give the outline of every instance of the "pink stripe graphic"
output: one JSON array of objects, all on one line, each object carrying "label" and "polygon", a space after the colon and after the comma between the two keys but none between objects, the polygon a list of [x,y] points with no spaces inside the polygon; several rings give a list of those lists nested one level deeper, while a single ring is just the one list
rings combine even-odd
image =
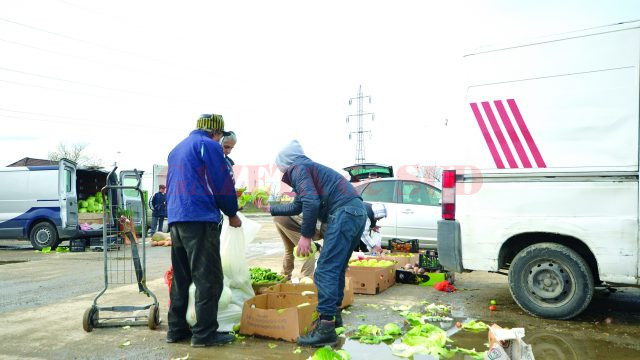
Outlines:
[{"label": "pink stripe graphic", "polygon": [[509,117],[501,100],[495,100],[494,103],[501,119],[510,138],[522,163],[524,168],[532,168],[531,164],[519,138],[513,126]]},{"label": "pink stripe graphic", "polygon": [[505,167],[498,153],[495,145],[489,133],[489,131],[485,124],[482,116],[476,103],[470,103],[471,108],[475,116],[484,138],[491,154],[497,167],[497,168],[501,169],[505,168]]},{"label": "pink stripe graphic", "polygon": [[498,124],[492,109],[489,102],[482,102],[482,105],[498,141],[506,157],[508,163],[511,168],[519,168],[516,162],[505,138]]},{"label": "pink stripe graphic", "polygon": [[528,129],[518,108],[514,99],[507,99],[507,102],[524,137],[530,149],[536,163],[539,168],[547,167]]}]

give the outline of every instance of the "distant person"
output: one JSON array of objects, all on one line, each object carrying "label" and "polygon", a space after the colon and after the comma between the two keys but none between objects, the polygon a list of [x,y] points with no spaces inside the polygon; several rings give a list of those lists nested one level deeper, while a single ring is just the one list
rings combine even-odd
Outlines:
[{"label": "distant person", "polygon": [[373,232],[380,233],[380,226],[377,225],[377,221],[387,216],[387,211],[384,204],[363,202],[367,211],[367,218],[364,232],[362,234],[359,247],[359,250],[365,252],[372,252],[378,254],[382,253],[383,250],[381,245],[380,236],[375,239],[371,236]]},{"label": "distant person", "polygon": [[[168,213],[172,241],[171,254],[173,273],[168,316],[168,330],[166,340],[170,344],[191,338],[191,347],[201,347],[231,343],[235,336],[217,331],[219,326],[217,320],[218,304],[223,288],[223,275],[220,254],[220,235],[222,224],[221,211],[229,217],[229,226],[234,227],[241,227],[241,221],[237,214],[237,200],[233,185],[219,140],[225,134],[222,115],[204,114],[197,120],[197,129],[193,131],[172,150],[168,157],[167,185],[170,190],[167,195]],[[186,316],[189,294],[189,287],[192,282],[196,285],[195,304],[197,323],[190,329],[186,321]]]},{"label": "distant person", "polygon": [[229,169],[230,174],[235,184],[235,179],[233,167],[235,164],[233,160],[229,156],[231,152],[234,148],[237,142],[237,138],[235,133],[232,131],[227,132],[230,135],[224,135],[221,140],[220,143],[222,147],[226,162]]},{"label": "distant person", "polygon": [[157,231],[162,232],[163,228],[164,221],[167,216],[167,201],[165,191],[166,193],[166,186],[163,184],[159,184],[159,191],[153,195],[150,201],[150,207],[152,210],[152,216],[151,225],[149,233],[151,237]]},{"label": "distant person", "polygon": [[298,338],[298,344],[309,346],[321,346],[334,344],[338,341],[335,329],[336,325],[342,326],[342,319],[338,309],[343,301],[346,271],[351,254],[358,244],[366,222],[366,211],[361,198],[353,187],[344,177],[334,170],[311,160],[304,153],[299,143],[295,140],[281,150],[276,159],[277,166],[283,174],[282,181],[291,187],[296,196],[293,203],[271,207],[270,211],[273,216],[290,216],[302,213],[301,235],[298,241],[298,255],[308,255],[318,219],[328,224],[313,280],[318,290],[318,302],[317,309],[319,316],[310,332]]}]

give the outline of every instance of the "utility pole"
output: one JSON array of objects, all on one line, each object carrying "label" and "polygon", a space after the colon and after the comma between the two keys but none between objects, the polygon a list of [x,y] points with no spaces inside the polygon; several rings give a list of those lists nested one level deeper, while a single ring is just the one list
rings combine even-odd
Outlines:
[{"label": "utility pole", "polygon": [[363,102],[364,98],[368,98],[369,103],[371,103],[371,96],[364,96],[362,92],[362,87],[360,84],[357,96],[349,99],[349,105],[352,105],[353,100],[357,100],[358,109],[356,114],[348,115],[346,119],[347,125],[349,122],[351,117],[357,117],[357,127],[356,131],[349,131],[349,139],[352,139],[352,134],[356,134],[357,136],[355,163],[358,164],[365,162],[364,133],[368,133],[371,139],[371,131],[364,129],[363,121],[365,116],[371,115],[371,120],[374,121],[374,113],[364,113],[363,106]]}]

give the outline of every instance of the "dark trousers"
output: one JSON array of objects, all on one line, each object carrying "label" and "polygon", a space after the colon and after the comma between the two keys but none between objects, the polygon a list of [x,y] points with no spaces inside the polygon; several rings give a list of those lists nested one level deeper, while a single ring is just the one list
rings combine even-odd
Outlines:
[{"label": "dark trousers", "polygon": [[171,227],[171,237],[172,241],[171,254],[173,269],[173,277],[170,298],[171,302],[168,315],[169,335],[181,335],[189,332],[189,327],[186,321],[186,314],[188,302],[188,290],[191,283],[195,283],[196,288],[195,297],[195,306],[197,322],[190,330],[193,334],[192,342],[206,342],[214,339],[218,328],[217,316],[219,299],[223,288],[223,275],[220,254],[220,226],[212,222],[174,222]]},{"label": "dark trousers", "polygon": [[321,315],[330,316],[335,316],[344,296],[345,274],[352,251],[357,247],[366,223],[366,210],[363,203],[359,198],[355,198],[336,210],[329,216],[327,230],[324,234],[323,246],[318,260],[314,278],[318,291],[318,303],[317,310]]}]

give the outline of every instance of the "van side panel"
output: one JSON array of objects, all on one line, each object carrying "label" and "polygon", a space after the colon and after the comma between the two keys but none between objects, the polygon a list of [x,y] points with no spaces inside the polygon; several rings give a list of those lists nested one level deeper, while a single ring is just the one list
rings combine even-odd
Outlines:
[{"label": "van side panel", "polygon": [[50,221],[56,226],[62,226],[60,211],[58,191],[58,173],[57,168],[46,167],[18,168],[8,168],[0,170],[0,238],[25,238],[29,236],[29,229],[34,222],[43,219]]},{"label": "van side panel", "polygon": [[465,164],[471,164],[481,169],[501,169],[500,162],[505,170],[514,168],[548,172],[563,169],[569,171],[583,171],[587,168],[605,170],[638,171],[639,72],[640,28],[620,31],[613,31],[567,39],[474,54],[466,57],[470,81],[467,93],[467,103],[462,106],[467,109],[465,122],[471,135],[468,140],[469,150]]},{"label": "van side panel", "polygon": [[574,237],[585,243],[595,256],[601,280],[620,283],[636,284],[638,258],[637,245],[638,186],[636,182],[628,180],[608,181],[597,181],[593,178],[588,181],[562,181],[556,178],[537,181],[517,181],[503,182],[484,180],[480,191],[471,195],[457,197],[456,204],[462,237],[462,263],[465,269],[498,271],[498,254],[503,243],[515,235],[534,232],[544,232]]}]

